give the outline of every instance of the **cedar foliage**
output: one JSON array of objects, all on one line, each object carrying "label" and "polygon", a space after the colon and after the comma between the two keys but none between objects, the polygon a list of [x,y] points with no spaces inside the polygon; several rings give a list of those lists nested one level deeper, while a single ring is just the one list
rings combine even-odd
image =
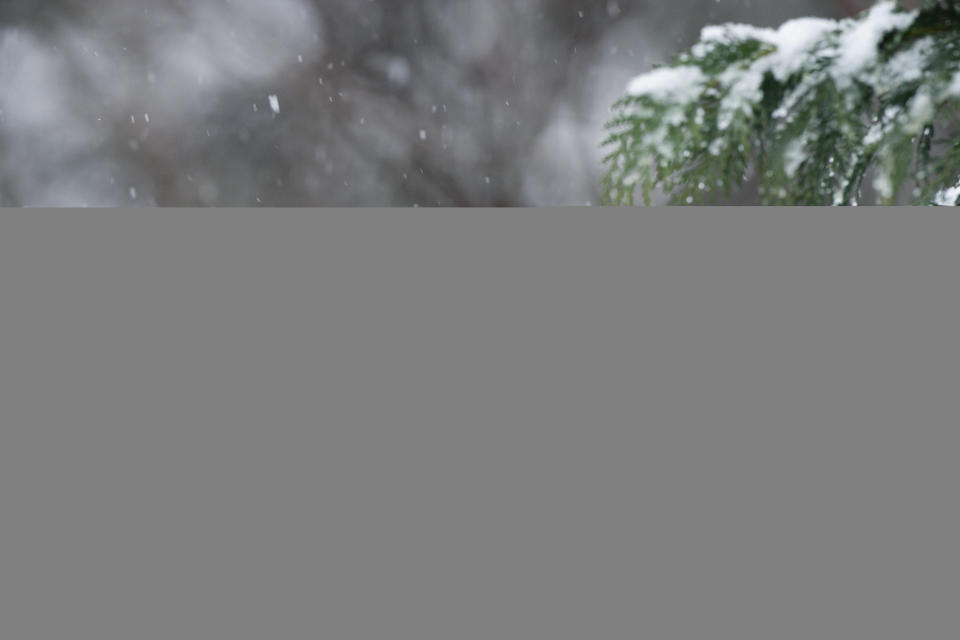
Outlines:
[{"label": "cedar foliage", "polygon": [[860,204],[865,180],[871,177],[877,203],[957,204],[960,190],[960,0],[928,2],[919,10],[907,11],[891,0],[882,0],[858,16],[838,21],[814,18],[793,20],[775,30],[732,24],[704,28],[699,42],[672,63],[635,79],[632,90],[614,104],[606,141],[604,197],[608,204],[632,205],[638,192],[647,205],[654,190],[660,187],[673,204],[714,202],[755,175],[759,183],[759,198],[763,204],[853,205]]}]

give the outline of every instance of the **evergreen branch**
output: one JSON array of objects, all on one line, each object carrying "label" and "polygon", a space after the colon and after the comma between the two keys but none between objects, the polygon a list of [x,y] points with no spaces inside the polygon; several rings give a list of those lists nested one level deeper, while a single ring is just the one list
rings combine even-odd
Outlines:
[{"label": "evergreen branch", "polygon": [[871,175],[878,202],[894,203],[905,185],[913,184],[910,200],[917,203],[954,203],[960,195],[960,141],[945,150],[933,132],[950,130],[946,120],[960,114],[960,1],[929,3],[920,10],[906,11],[891,0],[882,0],[858,16],[839,21],[807,17],[787,22],[776,30],[732,24],[704,28],[699,42],[669,65],[636,77],[613,107],[606,140],[604,199],[611,204],[632,204],[638,190],[647,205],[655,189],[662,189],[672,203],[702,202],[706,197],[741,186],[752,173],[760,177],[760,201],[781,204],[859,204],[865,179]]}]

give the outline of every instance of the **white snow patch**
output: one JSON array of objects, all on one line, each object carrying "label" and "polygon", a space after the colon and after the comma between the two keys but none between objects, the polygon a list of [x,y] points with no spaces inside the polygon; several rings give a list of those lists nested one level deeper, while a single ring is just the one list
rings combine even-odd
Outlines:
[{"label": "white snow patch", "polygon": [[674,107],[667,112],[664,117],[664,122],[669,125],[678,126],[687,121],[684,111],[680,108]]},{"label": "white snow patch", "polygon": [[278,95],[269,95],[268,99],[271,110],[275,113],[279,113],[280,109]]},{"label": "white snow patch", "polygon": [[931,96],[925,90],[917,93],[911,101],[904,130],[907,134],[914,135],[918,133],[933,120],[936,112],[936,106]]},{"label": "white snow patch", "polygon": [[799,18],[785,23],[774,33],[771,43],[777,47],[776,53],[771,56],[767,63],[772,73],[778,80],[783,81],[800,69],[804,61],[804,56],[817,45],[827,33],[836,30],[838,26],[836,22],[832,20],[819,18]]},{"label": "white snow patch", "polygon": [[787,177],[793,178],[800,166],[806,159],[805,147],[807,142],[806,138],[802,137],[793,140],[789,143],[784,152],[784,166]]},{"label": "white snow patch", "polygon": [[933,204],[940,206],[956,206],[957,201],[960,196],[960,182],[957,185],[937,192],[934,197]]},{"label": "white snow patch", "polygon": [[718,129],[722,131],[730,126],[736,114],[750,108],[752,104],[759,102],[762,98],[761,88],[764,72],[760,67],[758,62],[745,71],[735,68],[728,69],[719,77],[722,83],[730,87],[721,102],[718,114]]},{"label": "white snow patch", "polygon": [[673,156],[675,151],[674,145],[668,139],[669,130],[665,125],[662,125],[654,131],[646,135],[643,140],[644,146],[648,148],[654,148],[657,154],[662,157],[668,158]]},{"label": "white snow patch", "polygon": [[921,79],[926,69],[930,57],[934,52],[933,46],[934,42],[932,38],[928,37],[919,41],[907,50],[897,54],[884,65],[882,71],[877,78],[877,85],[885,85],[892,82],[899,84],[915,81]]},{"label": "white snow patch", "polygon": [[696,66],[680,66],[669,68],[661,68],[636,77],[628,84],[627,93],[633,96],[647,96],[660,100],[668,100],[672,102],[683,103],[692,101],[700,95],[705,78],[704,73]]},{"label": "white snow patch", "polygon": [[[730,23],[721,25],[708,25],[702,29],[700,39],[702,44],[721,43],[728,43],[749,40],[767,41],[773,33],[773,29],[757,27],[753,25],[736,23]],[[701,48],[692,52],[696,55],[705,49]]]},{"label": "white snow patch", "polygon": [[949,85],[946,90],[946,93],[950,96],[956,97],[960,97],[960,72],[957,72],[953,77]]},{"label": "white snow patch", "polygon": [[902,114],[902,108],[895,106],[888,106],[883,115],[868,131],[863,140],[863,145],[868,148],[877,145],[888,134]]},{"label": "white snow patch", "polygon": [[894,197],[894,187],[891,176],[888,171],[881,167],[878,167],[874,176],[873,185],[878,194],[883,200],[888,200]]},{"label": "white snow patch", "polygon": [[915,19],[917,11],[904,12],[896,11],[897,3],[892,0],[884,0],[871,8],[865,18],[858,22],[854,27],[843,34],[838,44],[838,55],[831,71],[838,85],[849,85],[852,77],[866,67],[875,63],[880,42],[886,33],[908,27]]}]

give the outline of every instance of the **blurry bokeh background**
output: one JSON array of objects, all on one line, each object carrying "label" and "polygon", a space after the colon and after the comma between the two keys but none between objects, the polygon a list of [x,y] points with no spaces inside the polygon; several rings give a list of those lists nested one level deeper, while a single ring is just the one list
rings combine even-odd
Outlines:
[{"label": "blurry bokeh background", "polygon": [[427,206],[598,204],[602,171],[600,143],[609,108],[630,78],[690,46],[704,24],[733,21],[770,26],[801,16],[845,17],[870,4],[865,0],[0,0],[0,206],[388,205]]}]

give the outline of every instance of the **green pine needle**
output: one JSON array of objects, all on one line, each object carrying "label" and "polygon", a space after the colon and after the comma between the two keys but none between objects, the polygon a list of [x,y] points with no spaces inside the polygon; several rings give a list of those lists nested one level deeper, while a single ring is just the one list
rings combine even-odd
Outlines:
[{"label": "green pine needle", "polygon": [[776,30],[734,24],[705,28],[699,42],[672,63],[637,78],[613,107],[605,141],[603,192],[606,203],[632,206],[638,194],[647,205],[656,189],[662,190],[672,203],[705,203],[742,185],[753,175],[759,180],[759,197],[765,204],[858,205],[868,176],[878,203],[957,204],[960,189],[960,3],[929,3],[922,10],[906,11],[891,0],[883,0],[857,17],[836,21],[809,17],[788,22]]}]

